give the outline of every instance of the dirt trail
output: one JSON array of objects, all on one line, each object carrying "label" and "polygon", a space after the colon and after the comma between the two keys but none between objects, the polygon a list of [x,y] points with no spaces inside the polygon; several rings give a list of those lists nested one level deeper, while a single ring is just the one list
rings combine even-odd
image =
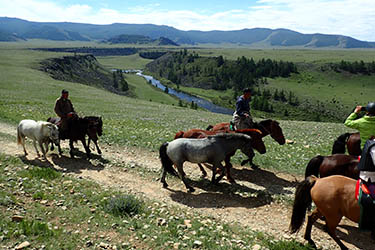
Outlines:
[{"label": "dirt trail", "polygon": [[[289,235],[288,228],[290,219],[291,207],[275,201],[279,197],[287,197],[293,199],[296,182],[302,180],[301,176],[296,177],[292,175],[261,169],[253,170],[247,167],[235,166],[231,175],[236,179],[236,184],[230,184],[224,179],[216,186],[211,185],[208,180],[199,179],[200,172],[197,166],[187,163],[184,167],[186,174],[194,180],[192,184],[197,191],[188,194],[182,182],[174,178],[168,178],[169,189],[164,189],[158,179],[160,167],[160,162],[156,153],[135,149],[123,148],[107,145],[100,145],[103,152],[102,157],[96,155],[90,160],[86,160],[81,146],[76,144],[80,152],[76,159],[69,158],[67,141],[62,143],[63,156],[58,156],[55,152],[48,152],[47,161],[37,158],[35,151],[31,144],[26,145],[29,156],[24,157],[22,147],[0,136],[0,152],[20,157],[25,163],[40,166],[49,166],[63,171],[67,174],[80,178],[90,179],[103,186],[134,193],[168,205],[178,206],[199,212],[204,215],[209,215],[230,223],[236,222],[253,229],[268,233],[279,239],[290,239],[294,238],[298,241],[304,243],[303,236],[304,228],[296,235]],[[338,228],[338,235],[349,249],[374,249],[375,247],[371,242],[369,233],[361,233],[358,229],[356,224],[344,218]],[[319,221],[312,231],[312,236],[318,247],[325,249],[339,249],[336,244],[323,229],[323,222]],[[0,122],[0,133],[16,136],[16,128]],[[145,169],[144,174],[140,171],[134,171],[135,168]]]}]

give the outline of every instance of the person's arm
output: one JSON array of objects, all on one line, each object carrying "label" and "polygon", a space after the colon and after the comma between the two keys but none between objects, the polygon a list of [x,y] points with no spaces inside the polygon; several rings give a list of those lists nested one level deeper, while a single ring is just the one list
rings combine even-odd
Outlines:
[{"label": "person's arm", "polygon": [[362,106],[357,106],[354,111],[354,112],[350,114],[347,118],[344,123],[344,125],[351,128],[358,129],[358,121],[356,120],[360,111],[361,111]]},{"label": "person's arm", "polygon": [[72,112],[74,112],[75,114],[75,112],[72,102],[69,100],[72,110]]},{"label": "person's arm", "polygon": [[57,100],[55,104],[55,106],[54,110],[57,115],[62,118],[66,116],[61,110],[59,102],[59,100]]}]

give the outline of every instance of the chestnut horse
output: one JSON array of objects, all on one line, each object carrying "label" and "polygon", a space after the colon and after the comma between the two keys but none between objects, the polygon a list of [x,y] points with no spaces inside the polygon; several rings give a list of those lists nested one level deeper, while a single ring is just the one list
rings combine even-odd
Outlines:
[{"label": "chestnut horse", "polygon": [[345,133],[339,136],[335,141],[332,148],[332,154],[344,154],[347,148],[349,154],[357,156],[361,155],[362,151],[360,147],[361,141],[359,132],[355,133]]},{"label": "chestnut horse", "polygon": [[[279,124],[280,123],[275,120],[274,120],[269,119],[258,122],[255,123],[253,128],[258,129],[262,132],[262,137],[269,135],[276,141],[281,145],[285,145],[285,138],[283,134],[282,130]],[[221,123],[214,125],[215,126],[209,125],[206,130],[218,131],[227,132],[231,131],[230,124],[231,123]]]},{"label": "chestnut horse", "polygon": [[[310,176],[300,183],[296,189],[290,225],[290,230],[293,234],[300,229],[304,222],[307,210],[311,208],[312,201],[315,203],[316,207],[312,213],[308,217],[306,229],[304,237],[310,245],[316,247],[314,242],[311,238],[311,233],[312,225],[320,218],[324,216],[326,223],[328,233],[340,247],[342,249],[348,249],[340,240],[336,234],[336,229],[342,218],[344,216],[353,221],[358,223],[360,218],[360,207],[355,197],[356,181],[347,177],[338,175],[335,175],[323,178],[318,178],[314,176]],[[374,236],[374,230],[371,235]]]},{"label": "chestnut horse", "polygon": [[[248,135],[251,137],[251,147],[258,151],[259,153],[264,154],[266,150],[264,143],[262,140],[262,133],[257,129],[242,129],[244,130],[228,131],[234,133],[240,133]],[[224,132],[222,131],[213,131],[198,129],[193,129],[186,131],[181,131],[177,132],[174,139],[181,138],[204,138],[211,135],[215,135]],[[229,182],[234,183],[234,179],[230,176],[230,168],[233,166],[230,162],[230,158],[234,155],[235,151],[233,154],[229,154],[225,159],[226,176]],[[254,167],[252,160],[255,154],[253,153],[247,157],[250,157],[241,163],[243,166],[247,161]],[[202,177],[206,177],[208,175],[200,163],[198,165],[202,173]]]},{"label": "chestnut horse", "polygon": [[359,171],[357,167],[359,161],[357,156],[341,154],[333,154],[335,155],[325,156],[317,155],[310,160],[306,168],[305,173],[305,178],[312,175],[319,177],[326,177],[332,175],[343,175],[355,179],[359,179]]}]

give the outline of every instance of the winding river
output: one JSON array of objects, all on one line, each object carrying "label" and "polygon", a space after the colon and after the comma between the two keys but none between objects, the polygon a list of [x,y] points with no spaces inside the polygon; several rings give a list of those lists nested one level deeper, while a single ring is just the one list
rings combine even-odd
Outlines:
[{"label": "winding river", "polygon": [[[217,113],[233,115],[233,110],[216,105],[211,102],[201,98],[193,96],[190,95],[182,92],[179,92],[173,89],[169,88],[168,93],[173,95],[184,101],[185,101],[189,103],[193,102],[197,104],[200,107],[212,112]],[[149,83],[151,80],[151,84],[159,88],[164,91],[166,87],[157,80],[155,79],[151,76],[142,74],[141,72],[139,72],[135,73],[139,76],[144,77]]]}]

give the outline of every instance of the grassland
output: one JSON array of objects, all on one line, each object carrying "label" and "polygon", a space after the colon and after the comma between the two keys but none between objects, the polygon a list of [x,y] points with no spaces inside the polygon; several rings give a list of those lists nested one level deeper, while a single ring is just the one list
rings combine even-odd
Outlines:
[{"label": "grassland", "polygon": [[[158,249],[163,249],[169,238],[178,237],[178,225],[182,224],[185,217],[176,215],[183,212],[176,210],[168,211],[168,216],[173,216],[177,218],[168,229],[162,231],[154,218],[165,218],[165,212],[152,201],[143,200],[147,209],[139,215],[120,220],[103,209],[102,201],[119,194],[114,190],[105,190],[96,184],[80,180],[71,181],[70,177],[28,164],[13,156],[0,155],[0,210],[3,215],[0,219],[0,245],[9,246],[26,239],[31,239],[37,248],[44,245],[51,249],[61,248],[70,249],[89,247],[100,243],[93,238],[110,232],[118,248],[132,248],[125,243],[131,239],[140,247]],[[178,107],[175,99],[160,91],[156,91],[141,78],[130,74],[125,78],[140,98],[130,98],[109,93],[103,90],[75,83],[56,81],[37,69],[38,62],[46,58],[61,56],[61,54],[27,50],[14,45],[0,44],[0,120],[5,123],[15,125],[22,119],[46,120],[49,116],[54,116],[53,107],[55,99],[59,96],[62,88],[68,89],[75,108],[80,115],[99,115],[103,117],[104,125],[104,133],[100,142],[115,145],[140,148],[147,151],[157,151],[162,142],[171,140],[177,131],[193,128],[206,128],[208,124],[229,121],[230,116]],[[254,162],[264,168],[302,175],[308,160],[317,154],[329,155],[334,139],[343,132],[350,131],[341,124],[291,121],[283,120],[280,124],[286,137],[291,143],[281,146],[269,137],[264,138],[268,152],[264,155],[256,155]],[[285,242],[275,241],[261,233],[247,229],[225,224],[223,232],[230,236],[234,232],[248,245],[259,244],[270,249],[306,249],[293,242]],[[99,62],[109,68],[133,68],[132,61],[136,61],[137,68],[147,62],[130,56],[125,58],[99,58]],[[9,207],[17,211],[17,204],[26,204],[27,216],[23,226],[10,220],[13,214]],[[218,223],[203,231],[205,237],[216,239]],[[234,249],[231,245],[218,246],[211,241],[203,242],[205,248]],[[201,227],[205,228],[201,221],[205,220],[198,215],[192,221],[193,227],[198,231]],[[55,201],[63,200],[60,205],[40,206],[40,200]],[[179,241],[188,248],[193,247],[193,240],[186,241]],[[232,161],[237,164],[241,161],[242,156],[238,153]],[[154,238],[143,237],[151,234],[158,236]],[[23,186],[23,194],[17,187]],[[349,82],[346,88],[350,91]],[[262,119],[255,116],[256,121]],[[98,209],[93,213],[93,207]]]}]

